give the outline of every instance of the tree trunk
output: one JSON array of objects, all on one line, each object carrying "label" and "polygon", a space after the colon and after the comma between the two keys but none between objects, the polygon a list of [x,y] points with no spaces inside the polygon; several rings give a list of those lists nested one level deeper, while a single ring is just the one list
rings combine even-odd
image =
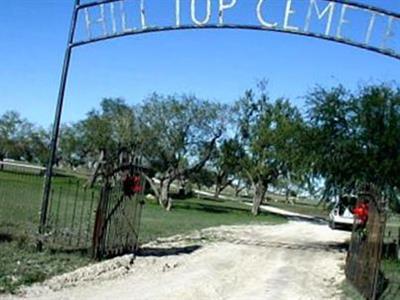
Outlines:
[{"label": "tree trunk", "polygon": [[184,198],[186,195],[186,185],[183,178],[179,178],[178,183],[178,193],[179,197]]},{"label": "tree trunk", "polygon": [[216,184],[214,193],[214,197],[217,201],[219,197],[222,189],[221,190],[221,186],[220,184]]},{"label": "tree trunk", "polygon": [[295,203],[291,197],[290,198],[290,193],[291,191],[289,187],[290,186],[286,186],[285,195],[285,202],[288,204],[294,205]]},{"label": "tree trunk", "polygon": [[260,206],[263,200],[267,189],[266,188],[261,182],[259,182],[254,185],[254,194],[253,199],[252,214],[256,216],[257,215],[259,214]]},{"label": "tree trunk", "polygon": [[169,211],[171,210],[172,206],[172,198],[170,197],[168,197],[167,201],[166,210]]},{"label": "tree trunk", "polygon": [[[171,208],[171,204],[169,199],[170,199],[169,195],[169,191],[171,182],[172,182],[170,178],[166,178],[166,179],[161,180],[160,184],[160,188],[159,203],[162,207],[167,209],[168,210]],[[167,206],[169,206],[170,204],[170,207]]]},{"label": "tree trunk", "polygon": [[239,195],[245,188],[245,186],[241,186],[243,187],[236,187],[235,190],[235,197],[239,197]]},{"label": "tree trunk", "polygon": [[222,189],[221,190],[222,184],[224,173],[223,171],[218,171],[217,176],[216,174],[215,184],[214,199],[218,200],[220,194]]},{"label": "tree trunk", "polygon": [[142,175],[146,180],[149,184],[154,193],[154,196],[157,198],[155,199],[160,199],[160,192],[158,188],[154,182],[145,172],[141,172]]},{"label": "tree trunk", "polygon": [[233,185],[233,186],[235,190],[235,197],[238,197],[241,192],[246,188],[246,186],[244,183],[242,186],[242,180],[239,179],[237,184]]},{"label": "tree trunk", "polygon": [[290,190],[292,180],[291,179],[290,171],[287,175],[285,195],[285,199],[287,204],[291,204],[294,205],[294,202],[291,200],[290,196],[291,188]]},{"label": "tree trunk", "polygon": [[100,170],[105,162],[106,158],[105,155],[106,155],[104,150],[100,150],[99,158],[98,159],[95,163],[94,171],[93,172],[87,184],[87,186],[92,189],[99,175]]},{"label": "tree trunk", "polygon": [[224,183],[225,184],[216,185],[215,193],[214,194],[214,198],[217,199],[218,199],[221,193],[231,184],[231,180],[229,180]]},{"label": "tree trunk", "polygon": [[324,205],[326,201],[324,197],[321,197],[316,206],[319,207],[324,206]]}]

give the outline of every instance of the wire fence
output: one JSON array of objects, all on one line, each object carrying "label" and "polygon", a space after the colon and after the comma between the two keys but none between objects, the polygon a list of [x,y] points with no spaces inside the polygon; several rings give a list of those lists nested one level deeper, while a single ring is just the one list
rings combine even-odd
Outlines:
[{"label": "wire fence", "polygon": [[[52,249],[63,250],[89,250],[91,243],[95,213],[99,199],[100,189],[96,188],[90,189],[86,187],[87,180],[82,177],[78,178],[74,176],[58,175],[53,178],[49,210],[49,217],[45,238],[46,246]],[[44,168],[25,164],[10,162],[0,162],[0,234],[12,238],[25,237],[35,243],[39,237],[37,233],[39,225]]]},{"label": "wire fence", "polygon": [[0,171],[0,233],[12,236],[34,236],[38,227],[40,206],[40,199],[43,179],[40,173],[30,172],[20,172],[13,168],[3,168]]},{"label": "wire fence", "polygon": [[65,250],[89,250],[91,246],[91,241],[95,216],[95,212],[97,208],[100,193],[98,188],[88,188],[85,182],[79,179],[70,179],[66,182],[55,182],[51,191],[49,207],[49,216],[46,229],[45,244],[52,249]]},{"label": "wire fence", "polygon": [[34,244],[40,239],[47,249],[59,251],[79,251],[94,255],[97,259],[135,251],[138,244],[139,229],[143,200],[143,192],[144,180],[140,175],[141,169],[135,166],[130,166],[131,172],[135,171],[137,175],[130,177],[133,191],[127,191],[124,185],[127,181],[116,176],[112,184],[89,188],[87,178],[81,176],[59,175],[53,176],[48,211],[48,216],[44,235],[38,235],[40,215],[44,168],[24,164],[0,162],[0,237],[5,235],[15,237],[21,236],[28,237]]}]

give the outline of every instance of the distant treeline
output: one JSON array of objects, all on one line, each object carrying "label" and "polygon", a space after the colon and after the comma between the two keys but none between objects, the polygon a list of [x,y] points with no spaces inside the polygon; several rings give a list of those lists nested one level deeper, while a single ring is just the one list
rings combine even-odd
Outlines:
[{"label": "distant treeline", "polygon": [[[253,213],[257,214],[268,189],[279,191],[289,200],[300,193],[325,200],[348,193],[354,193],[361,183],[375,184],[389,200],[393,208],[398,208],[398,198],[400,182],[400,90],[397,86],[386,84],[365,85],[352,92],[341,85],[329,88],[318,86],[305,95],[305,104],[301,111],[286,98],[271,99],[268,94],[268,85],[261,81],[255,89],[248,90],[237,100],[228,105],[200,99],[191,95],[175,95],[167,96],[152,94],[138,105],[131,106],[122,99],[104,98],[99,108],[91,110],[82,121],[62,125],[56,164],[66,167],[92,169],[101,154],[107,153],[108,159],[115,159],[122,149],[142,156],[153,172],[147,177],[161,205],[169,209],[173,205],[169,194],[171,183],[177,182],[183,185],[190,183],[214,188],[216,198],[228,185],[238,193],[244,189],[250,190],[253,197]],[[3,113],[0,119],[0,160],[15,159],[44,165],[47,161],[50,137],[49,131],[27,121],[16,112]]]}]

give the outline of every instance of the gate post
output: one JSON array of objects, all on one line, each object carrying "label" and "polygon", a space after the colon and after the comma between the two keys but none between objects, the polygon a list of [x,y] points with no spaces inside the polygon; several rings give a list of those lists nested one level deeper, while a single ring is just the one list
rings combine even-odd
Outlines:
[{"label": "gate post", "polygon": [[345,268],[346,277],[365,298],[374,300],[379,298],[380,293],[383,292],[382,285],[384,279],[381,274],[380,269],[382,251],[382,247],[385,229],[386,219],[386,211],[385,203],[380,194],[370,186],[366,186],[358,196],[358,203],[363,202],[368,203],[368,218],[367,223],[363,225],[355,218],[353,225],[353,229],[349,249],[346,260],[346,270]]},{"label": "gate post", "polygon": [[65,52],[64,60],[58,95],[56,110],[54,119],[50,149],[50,154],[46,169],[42,197],[42,203],[40,215],[39,235],[40,235],[37,245],[38,250],[41,251],[43,247],[42,235],[44,234],[47,222],[48,210],[51,187],[53,172],[53,166],[55,162],[61,119],[66,86],[72,51],[72,47],[74,38],[78,15],[78,8],[80,4],[80,0],[75,0],[68,39],[67,46]]}]

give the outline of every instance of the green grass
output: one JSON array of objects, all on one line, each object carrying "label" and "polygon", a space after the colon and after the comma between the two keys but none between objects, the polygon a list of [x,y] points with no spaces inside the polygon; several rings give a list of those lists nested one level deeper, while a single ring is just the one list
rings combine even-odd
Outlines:
[{"label": "green grass", "polygon": [[263,223],[276,224],[286,222],[285,218],[269,214],[263,213],[256,217],[250,215],[250,207],[242,203],[230,201],[220,201],[191,198],[193,199],[179,200],[174,201],[173,211],[168,212],[159,208],[159,205],[151,201],[147,201],[143,209],[140,236],[140,241],[143,243],[157,238],[191,231],[208,227],[225,225]]},{"label": "green grass", "polygon": [[400,261],[399,261],[386,260],[382,262],[382,269],[384,273],[386,278],[389,280],[389,284],[384,293],[381,299],[392,300],[399,299],[400,297]]},{"label": "green grass", "polygon": [[[35,234],[38,229],[40,214],[43,183],[43,177],[30,174],[21,174],[10,172],[6,172],[0,171],[0,232],[5,232],[9,234],[17,235]],[[62,202],[72,202],[71,198],[74,196],[72,191],[67,192],[67,190],[74,190],[77,182],[83,183],[83,181],[72,177],[54,177],[52,186],[55,194],[53,198],[58,199],[59,190],[64,188],[64,194],[62,198]],[[49,208],[54,210],[54,207]]]},{"label": "green grass", "polygon": [[344,299],[349,300],[364,300],[364,298],[352,285],[348,280],[344,280],[340,287],[341,288],[343,293]]},{"label": "green grass", "polygon": [[[90,237],[95,216],[94,212],[99,196],[99,189],[85,189],[84,187],[86,180],[73,177],[63,176],[57,176],[53,178],[52,191],[50,196],[50,200],[48,220],[48,231],[52,233],[51,236],[52,247],[57,248],[64,248],[66,243],[73,248],[83,248],[90,243]],[[30,174],[21,174],[9,172],[0,172],[0,233],[11,235],[15,237],[24,236],[35,237],[38,231],[40,215],[42,190],[43,186],[43,177]],[[66,228],[69,230],[58,230]]]},{"label": "green grass", "polygon": [[287,210],[288,211],[312,216],[327,219],[328,215],[329,215],[329,211],[324,209],[323,207],[311,204],[299,203],[291,204],[279,202],[268,202],[267,204],[271,206]]},{"label": "green grass", "polygon": [[[263,204],[282,209],[292,212],[302,214],[308,215],[320,218],[327,219],[329,214],[329,209],[325,208],[321,205],[319,207],[318,203],[311,201],[307,201],[304,199],[299,200],[292,204],[291,203],[287,203],[284,196],[278,195],[274,193],[267,193],[266,198],[269,201],[264,201]],[[234,197],[232,198],[246,202],[251,203],[252,201],[251,197],[243,197],[238,198]],[[230,197],[232,195],[226,194],[224,195]]]},{"label": "green grass", "polygon": [[[89,256],[78,252],[65,252],[46,250],[40,253],[35,250],[43,180],[42,176],[24,175],[8,172],[0,172],[0,293],[13,293],[22,285],[28,285],[36,282],[40,282],[52,276],[70,271],[91,263]],[[223,225],[258,223],[276,224],[285,222],[284,218],[266,214],[254,218],[250,213],[250,208],[242,203],[230,201],[215,201],[195,199],[175,200],[172,212],[167,212],[156,203],[151,201],[147,201],[143,210],[140,233],[140,244],[162,237],[185,233],[208,227]],[[60,210],[65,212],[67,219],[71,218],[71,205],[65,206],[72,202],[75,194],[74,179],[70,177],[57,177],[54,179],[55,195],[62,188],[62,204]],[[79,199],[77,219],[80,215],[80,206],[86,199]],[[50,209],[57,210],[55,202]]]},{"label": "green grass", "polygon": [[[0,171],[0,293],[9,292],[13,292],[21,285],[41,281],[54,275],[73,270],[90,262],[89,257],[76,253],[63,253],[59,252],[53,253],[49,250],[40,253],[36,251],[37,231],[38,231],[41,202],[41,196],[43,184],[43,177],[31,174],[22,174]],[[54,177],[53,186],[57,192],[61,187],[65,191],[77,181],[75,178],[67,177]],[[62,201],[67,202],[71,200],[67,197],[63,197]],[[69,198],[71,198],[72,193],[69,193]]]},{"label": "green grass", "polygon": [[[52,276],[70,271],[82,266],[89,265],[92,261],[88,256],[78,252],[63,252],[47,250],[38,254],[35,249],[36,233],[38,226],[43,179],[41,176],[23,175],[7,172],[0,172],[0,293],[13,293],[22,285],[27,285],[44,280]],[[284,218],[270,214],[262,213],[256,217],[250,215],[250,207],[238,201],[197,199],[192,198],[183,200],[174,200],[173,211],[167,212],[153,201],[147,201],[143,208],[140,235],[140,244],[146,243],[159,237],[165,237],[177,234],[182,234],[209,227],[223,225],[248,224],[260,223],[265,224],[277,224],[287,222]],[[73,184],[77,179],[69,177],[56,177],[54,181],[55,193],[61,188],[63,191],[61,211],[67,209],[66,216],[71,219],[71,206],[66,204],[73,202],[74,190]],[[390,282],[389,286],[384,295],[385,299],[396,299],[394,295],[399,292],[400,270],[399,263],[385,261],[382,266]],[[311,205],[298,203],[293,205],[277,202],[269,202],[270,205],[291,211],[325,218],[328,213],[321,208]],[[357,291],[346,285],[347,295],[351,294],[351,299],[356,299]],[[52,205],[52,210],[56,209],[56,205]]]},{"label": "green grass", "polygon": [[37,228],[39,218],[40,202],[41,189],[43,180],[42,177],[33,175],[21,175],[13,173],[4,172],[0,172],[0,230],[12,234],[25,234],[28,232],[33,233]]},{"label": "green grass", "polygon": [[16,240],[0,243],[0,293],[13,293],[22,285],[29,285],[36,282],[40,282],[52,276],[75,270],[80,267],[87,265],[91,262],[90,257],[76,253],[52,253],[47,250],[43,252],[37,252],[34,245],[28,242],[22,241],[21,237]]}]

